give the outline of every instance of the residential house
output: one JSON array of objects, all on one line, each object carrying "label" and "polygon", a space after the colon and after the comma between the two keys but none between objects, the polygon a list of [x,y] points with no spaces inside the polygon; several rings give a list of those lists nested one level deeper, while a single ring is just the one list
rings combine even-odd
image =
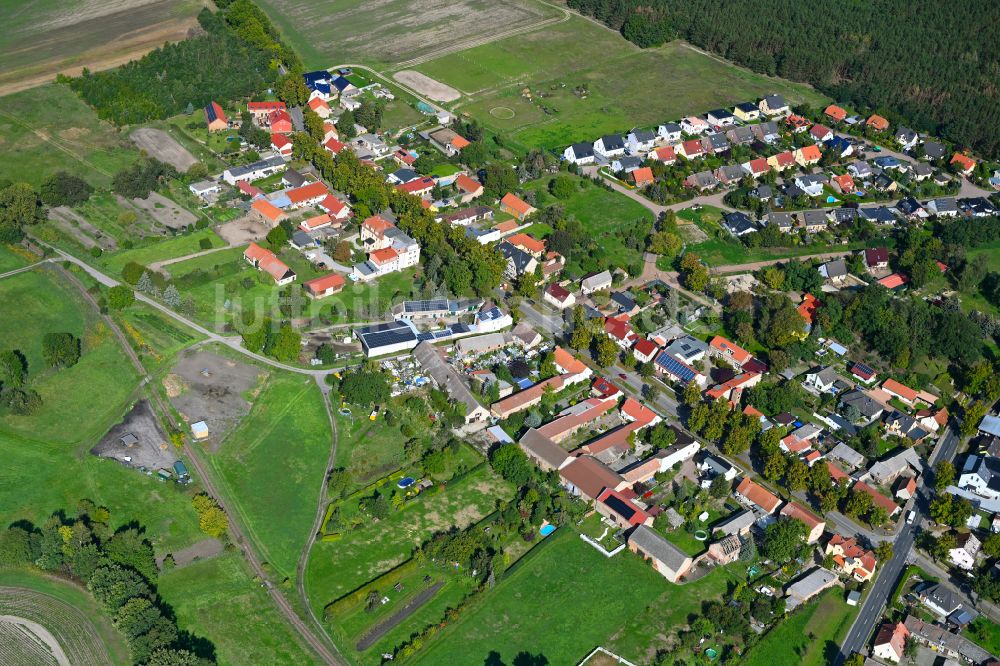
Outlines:
[{"label": "residential house", "polygon": [[843,259],[839,258],[821,264],[818,270],[821,275],[832,284],[837,285],[843,284],[849,274],[846,263]]},{"label": "residential house", "polygon": [[255,243],[251,243],[243,254],[245,260],[260,271],[268,273],[272,278],[277,286],[283,286],[296,280],[296,274],[271,251],[263,248]]},{"label": "residential house", "polygon": [[711,400],[726,400],[735,405],[739,403],[743,391],[756,385],[761,382],[762,374],[755,372],[744,372],[733,376],[733,377],[705,391],[705,395]]},{"label": "residential house", "polygon": [[730,146],[726,135],[722,133],[715,133],[705,136],[702,141],[706,153],[715,154],[723,153],[729,150]]},{"label": "residential house", "polygon": [[951,632],[947,627],[925,622],[912,615],[907,615],[904,621],[905,626],[910,633],[910,639],[928,647],[934,652],[948,660],[965,662],[971,664],[981,664],[985,666],[994,666],[993,655],[987,650],[959,634]]},{"label": "residential house", "polygon": [[626,136],[626,145],[628,152],[634,155],[643,155],[649,152],[653,148],[656,138],[656,133],[650,130],[638,129],[634,129]]},{"label": "residential house", "polygon": [[753,125],[751,128],[755,135],[765,144],[773,144],[781,138],[781,134],[776,122],[772,121],[765,122]]},{"label": "residential house", "polygon": [[268,117],[272,112],[286,109],[286,103],[279,101],[265,101],[261,102],[248,102],[247,107],[247,111],[252,115],[254,122],[260,126],[265,127],[269,126]]},{"label": "residential house", "polygon": [[923,463],[918,453],[913,448],[905,447],[900,449],[895,453],[873,464],[869,470],[867,476],[879,484],[890,484],[902,475],[911,471],[919,473],[923,467]]},{"label": "residential house", "polygon": [[639,363],[648,363],[653,361],[660,348],[653,342],[646,338],[638,338],[632,350],[634,356]]},{"label": "residential house", "polygon": [[1000,459],[989,455],[969,455],[966,460],[961,470],[957,484],[959,488],[969,491],[978,496],[990,500],[1000,500]]},{"label": "residential house", "polygon": [[625,153],[625,144],[623,138],[619,135],[607,135],[603,136],[594,142],[593,148],[595,153],[606,160],[626,154]]},{"label": "residential house", "polygon": [[947,618],[963,607],[964,603],[958,594],[944,584],[937,583],[921,588],[918,593],[920,602],[942,620]]},{"label": "residential house", "polygon": [[288,215],[265,199],[256,199],[251,205],[251,210],[259,219],[272,228],[276,226],[281,222],[288,218]]},{"label": "residential house", "polygon": [[703,191],[713,189],[719,185],[719,181],[711,171],[703,171],[691,175],[686,178],[684,182],[684,186]]},{"label": "residential house", "polygon": [[629,174],[633,171],[641,167],[643,163],[643,159],[639,156],[635,155],[623,155],[613,160],[611,164],[611,170],[616,173],[621,174]]},{"label": "residential house", "polygon": [[866,364],[858,362],[852,362],[849,367],[852,376],[866,384],[872,384],[877,378],[877,374],[875,370]]},{"label": "residential house", "polygon": [[723,185],[730,185],[738,182],[748,175],[748,171],[741,165],[724,165],[717,169],[714,174]]},{"label": "residential house", "polygon": [[824,115],[825,115],[835,122],[842,122],[847,116],[846,110],[841,107],[831,103],[824,111]]},{"label": "residential house", "polygon": [[817,542],[823,533],[826,522],[800,504],[794,501],[789,501],[780,510],[779,515],[800,521],[807,527],[806,544],[813,544]]},{"label": "residential house", "polygon": [[223,131],[229,128],[229,122],[221,106],[213,100],[204,108],[204,112],[208,131],[211,132]]},{"label": "residential house", "polygon": [[919,135],[911,129],[906,127],[899,127],[894,134],[894,138],[904,152],[907,152],[913,149],[919,143]]},{"label": "residential house", "polygon": [[736,561],[739,557],[742,550],[742,541],[739,536],[733,535],[724,537],[720,540],[709,545],[706,556],[720,565],[730,564]]},{"label": "residential house", "polygon": [[811,197],[820,197],[824,192],[824,186],[828,180],[824,174],[805,174],[794,177],[794,184],[802,190],[807,195]]},{"label": "residential house", "polygon": [[817,143],[797,149],[794,153],[795,162],[801,166],[806,167],[816,164],[820,161],[822,154]]},{"label": "residential house", "polygon": [[581,290],[584,295],[589,295],[595,292],[609,289],[612,285],[612,275],[608,270],[585,277],[581,282]]},{"label": "residential house", "polygon": [[568,162],[579,165],[586,165],[594,163],[595,159],[594,146],[592,143],[583,142],[570,145],[564,150],[563,157]]},{"label": "residential house", "polygon": [[745,102],[736,105],[732,113],[743,122],[750,122],[758,120],[760,117],[761,109],[756,105],[749,102]]},{"label": "residential house", "polygon": [[638,338],[637,334],[633,330],[626,314],[613,317],[606,317],[604,325],[604,330],[607,336],[611,338],[616,344],[624,350],[629,350]]},{"label": "residential house", "polygon": [[950,549],[948,554],[949,560],[953,565],[965,571],[969,571],[973,570],[982,545],[980,540],[971,532],[961,532],[956,537],[956,546]]},{"label": "residential house", "polygon": [[789,168],[794,168],[795,164],[795,155],[790,151],[784,151],[782,152],[767,158],[768,164],[770,168],[776,171],[781,172]]},{"label": "residential house", "polygon": [[535,212],[535,208],[512,193],[508,193],[500,200],[500,210],[511,215],[516,219],[523,220]]},{"label": "residential house", "polygon": [[628,546],[632,552],[640,555],[645,559],[652,562],[654,569],[672,583],[678,583],[682,577],[688,573],[692,565],[692,558],[657,532],[645,525],[639,525],[628,537]]},{"label": "residential house", "polygon": [[740,369],[753,358],[750,353],[735,343],[721,336],[715,336],[710,340],[709,345],[708,354],[713,357],[719,358],[735,368]]},{"label": "residential house", "polygon": [[676,123],[666,123],[659,126],[657,130],[657,135],[660,140],[666,143],[671,144],[680,141],[682,134],[682,129],[680,125]]},{"label": "residential house", "polygon": [[711,128],[710,124],[702,118],[694,116],[689,116],[681,119],[680,126],[683,132],[684,133],[690,135],[700,135],[710,130]]},{"label": "residential house", "polygon": [[293,152],[293,145],[290,139],[285,134],[277,133],[271,133],[271,150],[277,153],[286,159],[291,159]]},{"label": "residential house", "polygon": [[576,304],[576,299],[575,295],[567,290],[557,282],[553,282],[544,290],[543,299],[555,307],[561,310],[571,307]]},{"label": "residential house", "polygon": [[926,208],[930,213],[939,217],[955,217],[959,213],[956,199],[951,197],[931,199],[927,204]]},{"label": "residential house", "polygon": [[849,195],[855,193],[857,189],[851,174],[843,174],[841,175],[837,175],[831,178],[831,185],[835,191],[845,195]]},{"label": "residential house", "polygon": [[875,505],[885,510],[890,519],[900,511],[900,507],[892,500],[865,482],[857,481],[852,488],[852,491],[863,492],[867,494],[872,498]]},{"label": "residential house", "polygon": [[345,284],[345,280],[342,275],[335,273],[330,273],[328,275],[305,282],[304,285],[307,295],[314,299],[324,298],[337,293],[342,290]]},{"label": "residential house", "polygon": [[764,514],[773,514],[781,504],[781,500],[776,496],[762,486],[751,480],[749,476],[745,476],[741,481],[734,492],[737,499],[743,504],[749,507],[752,507]]},{"label": "residential house", "polygon": [[758,104],[759,109],[762,114],[768,116],[784,116],[789,114],[790,110],[788,105],[783,96],[779,94],[771,94],[760,100]]},{"label": "residential house", "polygon": [[451,401],[464,407],[464,423],[466,427],[472,426],[476,429],[485,427],[489,420],[489,412],[480,404],[472,393],[463,379],[451,364],[446,362],[440,350],[427,341],[422,341],[413,349],[413,356],[425,373],[430,375],[439,389],[447,393]]},{"label": "residential house", "polygon": [[310,100],[307,104],[308,107],[321,118],[324,119],[329,118],[331,114],[331,110],[328,103],[320,97],[317,97]]},{"label": "residential house", "polygon": [[325,184],[317,181],[303,186],[287,190],[285,194],[290,202],[290,209],[296,209],[315,205],[325,200],[330,194]]},{"label": "residential house", "polygon": [[704,358],[708,352],[709,348],[708,344],[689,335],[686,335],[671,342],[665,349],[666,352],[689,364],[697,362]]},{"label": "residential house", "polygon": [[964,154],[956,152],[948,164],[955,165],[959,171],[964,176],[969,176],[975,168],[976,164],[975,160]]},{"label": "residential house", "polygon": [[412,195],[423,198],[428,197],[433,191],[436,185],[434,179],[429,177],[421,177],[406,183],[396,186],[397,190],[403,193]]},{"label": "residential house", "polygon": [[857,160],[851,163],[847,168],[848,173],[857,179],[863,180],[872,176],[874,172],[871,166],[866,161]]},{"label": "residential house", "polygon": [[630,497],[635,497],[635,493],[627,489],[627,493],[613,490],[609,488],[603,491],[595,500],[595,510],[614,524],[620,529],[626,530],[638,526],[651,526],[653,522],[653,517],[634,503]]},{"label": "residential house", "polygon": [[909,438],[914,444],[920,444],[935,431],[924,428],[916,418],[895,409],[890,415],[886,417],[884,424],[887,433],[900,437]]},{"label": "residential house", "polygon": [[657,371],[671,380],[685,385],[691,382],[693,382],[700,387],[704,387],[707,382],[707,378],[689,364],[683,361],[667,351],[662,351],[656,358],[654,362],[654,366]]},{"label": "residential house", "polygon": [[717,128],[734,125],[736,122],[736,118],[733,113],[725,109],[716,109],[706,113],[706,120],[712,125]]},{"label": "residential house", "polygon": [[584,497],[590,500],[594,500],[600,496],[605,489],[620,490],[628,485],[624,479],[604,464],[590,456],[584,455],[577,458],[562,467],[559,472],[563,484],[571,495]]},{"label": "residential house", "polygon": [[251,164],[237,167],[232,167],[224,171],[222,175],[223,180],[228,184],[232,186],[236,186],[238,182],[245,182],[250,183],[280,172],[287,168],[287,163],[280,157],[275,156],[267,159],[260,160]]},{"label": "residential house", "polygon": [[524,275],[533,276],[538,263],[535,257],[505,240],[496,247],[507,260],[507,268],[504,274],[510,279],[516,279]]},{"label": "residential house", "polygon": [[271,112],[268,117],[267,126],[273,134],[287,134],[292,132],[294,128],[291,116],[287,110],[283,109],[277,109]]},{"label": "residential house", "polygon": [[721,225],[734,237],[740,237],[758,230],[752,219],[747,214],[740,211],[733,211],[728,213],[724,214]]},{"label": "residential house", "polygon": [[705,149],[703,143],[700,139],[692,139],[681,143],[678,148],[678,153],[689,160],[702,157],[705,153]]},{"label": "residential house", "polygon": [[936,396],[922,391],[917,391],[906,386],[895,380],[890,378],[883,382],[881,389],[891,396],[897,398],[907,406],[912,407],[919,403],[931,405],[937,400]]},{"label": "residential house", "polygon": [[657,148],[648,155],[646,158],[658,161],[668,166],[676,163],[676,150],[674,146],[663,146],[658,148]]},{"label": "residential house", "polygon": [[792,113],[785,118],[785,123],[791,130],[793,134],[800,134],[805,132],[809,129],[810,121],[803,117]]},{"label": "residential house", "polygon": [[911,634],[903,622],[894,623],[883,623],[877,633],[873,646],[873,657],[895,663],[899,663],[903,658],[907,640]]},{"label": "residential house", "polygon": [[889,260],[888,247],[884,247],[868,248],[863,251],[864,262],[867,270],[870,272],[877,272],[889,269]]},{"label": "residential house", "polygon": [[839,392],[838,387],[838,382],[842,381],[834,367],[830,366],[824,366],[826,367],[816,368],[806,373],[805,377],[802,383],[805,388],[810,391],[818,394],[831,393],[835,394]]},{"label": "residential house", "polygon": [[906,502],[914,496],[917,485],[916,477],[900,477],[897,481],[894,490],[894,497]]},{"label": "residential house", "polygon": [[824,553],[833,557],[835,569],[840,572],[855,579],[859,582],[864,582],[870,580],[874,574],[877,565],[877,561],[873,552],[862,547],[855,537],[845,537],[839,534],[834,534],[826,545]]},{"label": "residential house", "polygon": [[755,136],[751,127],[747,126],[741,126],[728,130],[726,133],[726,137],[732,145],[748,145],[753,143],[755,139]]},{"label": "residential house", "polygon": [[518,445],[533,462],[544,472],[557,471],[574,460],[566,451],[549,438],[540,433],[537,429],[531,428],[521,437]]},{"label": "residential house", "polygon": [[873,113],[866,121],[866,126],[876,131],[883,132],[888,130],[890,125],[889,121],[883,117]]},{"label": "residential house", "polygon": [[651,168],[647,167],[642,167],[634,170],[629,173],[629,179],[637,188],[641,188],[656,182]]},{"label": "residential house", "polygon": [[444,127],[428,133],[428,138],[431,144],[446,155],[450,157],[457,155],[466,147],[470,145],[469,141],[450,128]]},{"label": "residential house", "polygon": [[945,157],[947,150],[943,143],[936,141],[925,141],[923,144],[923,150],[925,159],[935,161]]},{"label": "residential house", "polygon": [[749,533],[756,520],[752,510],[743,510],[714,525],[712,529],[713,534],[717,533],[721,533],[728,536],[733,535],[745,536]]}]

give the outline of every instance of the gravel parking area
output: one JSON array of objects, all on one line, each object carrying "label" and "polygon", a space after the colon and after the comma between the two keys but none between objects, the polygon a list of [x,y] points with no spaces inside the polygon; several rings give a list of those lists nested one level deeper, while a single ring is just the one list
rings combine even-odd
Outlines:
[{"label": "gravel parking area", "polygon": [[[140,400],[125,417],[123,421],[113,427],[90,452],[95,455],[116,460],[130,467],[154,470],[165,468],[169,470],[178,458],[166,435],[161,429],[156,417],[147,400]],[[122,438],[127,438],[130,443],[123,442]],[[131,443],[131,435],[137,440]]]}]

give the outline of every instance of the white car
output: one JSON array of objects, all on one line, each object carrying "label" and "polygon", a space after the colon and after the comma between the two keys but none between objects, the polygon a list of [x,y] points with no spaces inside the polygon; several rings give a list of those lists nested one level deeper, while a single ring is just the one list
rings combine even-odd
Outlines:
[{"label": "white car", "polygon": [[916,511],[910,510],[906,517],[906,523],[911,525],[914,523],[917,516]]}]

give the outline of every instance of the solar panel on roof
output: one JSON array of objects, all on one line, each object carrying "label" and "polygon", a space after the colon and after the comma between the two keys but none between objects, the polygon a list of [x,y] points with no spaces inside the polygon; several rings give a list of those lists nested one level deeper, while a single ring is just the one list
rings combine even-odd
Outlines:
[{"label": "solar panel on roof", "polygon": [[457,323],[450,327],[452,334],[461,334],[470,332],[471,330],[469,326],[461,323]]},{"label": "solar panel on roof", "polygon": [[417,333],[417,340],[421,342],[433,340],[435,336],[434,333],[427,332]]},{"label": "solar panel on roof", "polygon": [[603,501],[608,507],[612,509],[628,521],[637,511],[617,496],[612,495]]},{"label": "solar panel on roof", "polygon": [[871,375],[875,374],[874,369],[869,366],[865,364],[856,362],[853,367],[853,371],[865,375]]},{"label": "solar panel on roof", "polygon": [[671,356],[664,351],[656,358],[656,364],[664,368],[664,370],[677,377],[682,381],[687,382],[694,378],[696,374],[694,370],[682,362]]},{"label": "solar panel on roof", "polygon": [[434,299],[430,300],[406,301],[404,305],[405,312],[423,312],[444,310],[448,310],[449,301],[446,299]]}]

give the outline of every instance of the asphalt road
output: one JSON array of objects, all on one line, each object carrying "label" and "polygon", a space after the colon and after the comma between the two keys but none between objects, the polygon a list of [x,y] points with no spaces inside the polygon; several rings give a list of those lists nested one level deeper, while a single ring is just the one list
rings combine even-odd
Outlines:
[{"label": "asphalt road", "polygon": [[[929,503],[924,484],[925,474],[920,480],[913,508],[918,514],[918,519],[914,521],[914,525],[904,523],[893,543],[893,558],[881,565],[861,609],[842,646],[835,664],[841,664],[853,653],[862,651],[882,616],[882,611],[899,579],[908,559],[910,559],[916,533],[915,526],[928,516]],[[931,468],[942,460],[951,460],[956,453],[960,440],[953,426],[949,424],[940,444],[935,449],[929,461]]]}]

